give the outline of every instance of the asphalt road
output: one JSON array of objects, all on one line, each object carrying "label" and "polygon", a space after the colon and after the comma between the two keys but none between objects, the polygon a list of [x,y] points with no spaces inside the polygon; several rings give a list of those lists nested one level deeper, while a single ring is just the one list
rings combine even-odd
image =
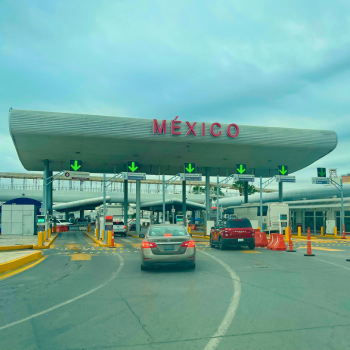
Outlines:
[{"label": "asphalt road", "polygon": [[[52,249],[43,251],[49,257],[29,270],[0,281],[0,349],[22,350],[41,349],[261,349],[267,350],[296,349],[350,349],[350,262],[344,261],[349,257],[350,245],[321,245],[319,249],[336,249],[337,251],[314,250],[316,257],[303,257],[307,249],[301,248],[295,253],[277,252],[260,249],[254,251],[209,249],[207,241],[198,243],[197,266],[195,271],[182,268],[165,268],[148,271],[140,271],[140,240],[134,237],[116,238],[117,249],[96,247],[91,240],[78,231],[59,234]],[[306,246],[303,241],[296,246]]]}]

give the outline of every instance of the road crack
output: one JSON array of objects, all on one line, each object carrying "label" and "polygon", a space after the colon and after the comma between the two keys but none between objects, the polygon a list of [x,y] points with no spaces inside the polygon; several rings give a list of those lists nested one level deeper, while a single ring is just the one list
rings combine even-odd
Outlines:
[{"label": "road crack", "polygon": [[130,311],[135,317],[138,321],[140,325],[143,330],[147,335],[150,341],[150,344],[154,343],[155,341],[152,336],[148,331],[146,328],[146,327],[142,322],[140,317],[136,314],[127,301],[121,294],[118,290],[117,292],[122,300],[127,306]]}]

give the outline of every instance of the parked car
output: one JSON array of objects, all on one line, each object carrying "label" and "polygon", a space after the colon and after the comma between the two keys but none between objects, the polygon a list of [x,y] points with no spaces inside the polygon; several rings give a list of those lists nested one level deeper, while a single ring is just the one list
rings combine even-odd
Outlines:
[{"label": "parked car", "polygon": [[72,223],[64,220],[58,219],[56,219],[56,226],[67,226],[72,225]]},{"label": "parked car", "polygon": [[[136,231],[136,222],[131,222],[129,225],[129,231]],[[140,228],[141,230],[141,226],[140,224]]]},{"label": "parked car", "polygon": [[114,235],[119,234],[123,237],[126,237],[126,226],[125,226],[123,221],[114,221],[113,219],[113,227]]},{"label": "parked car", "polygon": [[251,251],[255,248],[255,241],[254,230],[249,220],[245,218],[241,219],[230,219],[225,223],[220,223],[220,227],[212,227],[210,233],[210,247],[218,246],[222,250],[229,246],[234,247],[248,246]]},{"label": "parked car", "polygon": [[195,269],[196,263],[196,254],[195,241],[191,239],[191,237],[187,231],[186,227],[173,224],[166,225],[162,224],[160,225],[154,225],[150,226],[146,234],[140,234],[139,237],[144,239],[141,245],[141,270],[147,270],[150,266],[169,265],[186,265],[191,269]]}]

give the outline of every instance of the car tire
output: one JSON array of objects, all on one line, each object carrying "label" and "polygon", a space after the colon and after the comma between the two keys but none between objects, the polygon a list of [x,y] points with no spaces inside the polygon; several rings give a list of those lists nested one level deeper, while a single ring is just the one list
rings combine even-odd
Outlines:
[{"label": "car tire", "polygon": [[249,250],[254,250],[255,248],[255,244],[252,244],[248,245]]},{"label": "car tire", "polygon": [[219,241],[219,249],[221,250],[225,250],[225,247],[222,239],[220,236]]},{"label": "car tire", "polygon": [[193,265],[189,265],[188,268],[193,270],[194,268],[195,270],[196,264],[191,264]]},{"label": "car tire", "polygon": [[149,269],[147,268],[149,267],[141,265],[141,271],[145,271]]}]

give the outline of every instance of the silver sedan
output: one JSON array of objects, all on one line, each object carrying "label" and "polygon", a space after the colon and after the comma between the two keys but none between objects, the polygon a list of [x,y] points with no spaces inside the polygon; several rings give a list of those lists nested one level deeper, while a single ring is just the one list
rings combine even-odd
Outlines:
[{"label": "silver sedan", "polygon": [[191,239],[191,237],[184,226],[160,224],[150,226],[146,234],[140,234],[139,237],[144,239],[141,245],[141,270],[145,270],[152,266],[169,265],[186,265],[191,269],[195,269],[195,258],[196,254],[195,241]]}]

